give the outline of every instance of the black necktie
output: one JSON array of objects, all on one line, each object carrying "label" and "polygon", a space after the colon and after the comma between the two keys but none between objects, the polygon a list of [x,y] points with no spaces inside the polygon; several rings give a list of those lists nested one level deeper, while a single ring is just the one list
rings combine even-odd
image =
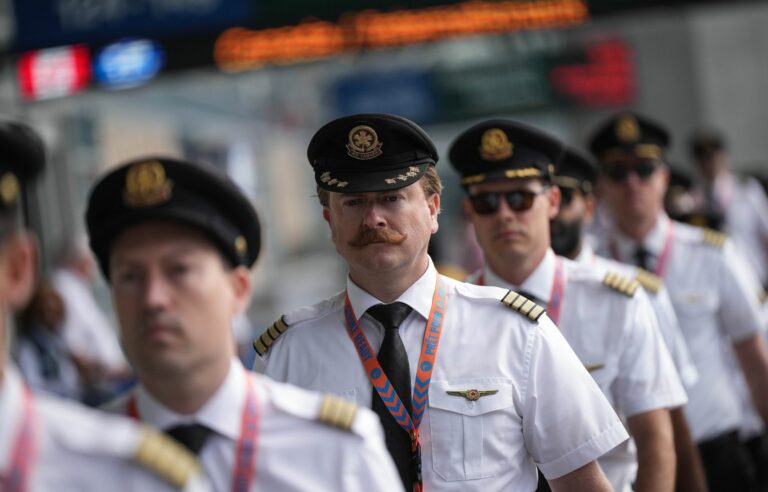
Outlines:
[{"label": "black necktie", "polygon": [[164,431],[165,433],[190,450],[193,454],[197,455],[204,444],[211,431],[209,428],[199,424],[187,424],[185,425],[178,425]]},{"label": "black necktie", "polygon": [[[400,301],[392,304],[378,304],[368,309],[368,314],[382,324],[385,331],[383,341],[377,357],[380,365],[408,412],[412,416],[410,369],[406,350],[398,331],[399,326],[413,309]],[[410,436],[394,419],[374,388],[372,396],[372,409],[379,415],[385,434],[387,447],[397,467],[406,490],[411,490],[416,477],[415,465],[413,461],[412,445]]]},{"label": "black necktie", "polygon": [[636,265],[645,270],[650,270],[650,261],[652,257],[652,253],[641,245],[638,245],[637,249],[635,250],[634,255],[635,265]]}]

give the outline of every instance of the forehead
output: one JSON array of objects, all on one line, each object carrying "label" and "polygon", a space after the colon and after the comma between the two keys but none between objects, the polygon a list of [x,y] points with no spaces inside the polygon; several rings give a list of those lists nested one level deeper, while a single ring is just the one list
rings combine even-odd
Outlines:
[{"label": "forehead", "polygon": [[172,252],[182,250],[215,250],[215,246],[205,234],[195,228],[171,222],[149,222],[129,227],[116,236],[112,246],[110,258],[113,262],[129,258],[133,260],[140,259],[148,252]]},{"label": "forehead", "polygon": [[491,181],[486,182],[470,186],[468,190],[470,195],[474,195],[480,193],[499,192],[519,190],[529,190],[534,191],[544,186],[544,182],[540,179],[534,178],[528,179],[507,179]]}]

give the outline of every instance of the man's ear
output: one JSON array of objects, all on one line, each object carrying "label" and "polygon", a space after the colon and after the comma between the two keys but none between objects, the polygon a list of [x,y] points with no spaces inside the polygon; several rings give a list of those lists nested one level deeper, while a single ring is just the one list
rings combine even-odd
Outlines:
[{"label": "man's ear", "polygon": [[252,284],[249,270],[244,266],[240,265],[231,270],[230,277],[232,284],[235,302],[235,312],[238,314],[242,313],[246,311],[250,303],[252,291]]},{"label": "man's ear", "polygon": [[324,205],[322,213],[324,220],[330,224],[330,219],[331,219],[329,207],[325,206]]},{"label": "man's ear", "polygon": [[12,311],[17,311],[26,306],[34,291],[37,281],[38,249],[37,242],[34,236],[27,232],[20,232],[7,239],[2,256],[3,265],[2,270],[7,288],[5,299]]},{"label": "man's ear", "polygon": [[465,217],[468,222],[474,223],[474,211],[468,197],[466,195],[462,201],[462,206]]},{"label": "man's ear", "polygon": [[556,185],[552,185],[548,193],[549,208],[548,215],[550,220],[554,219],[558,215],[560,203],[562,195],[560,188]]},{"label": "man's ear", "polygon": [[428,207],[430,212],[431,222],[431,231],[433,235],[438,231],[439,225],[438,220],[438,216],[440,212],[440,196],[438,193],[434,193],[429,197],[427,199]]}]

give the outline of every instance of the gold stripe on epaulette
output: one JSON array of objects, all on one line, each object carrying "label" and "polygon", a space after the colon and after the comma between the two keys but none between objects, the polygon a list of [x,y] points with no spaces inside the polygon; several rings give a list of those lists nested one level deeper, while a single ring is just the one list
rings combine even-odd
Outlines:
[{"label": "gold stripe on epaulette", "polygon": [[718,248],[723,248],[727,239],[727,235],[721,232],[711,229],[703,228],[703,234],[702,238],[705,243]]},{"label": "gold stripe on epaulette", "polygon": [[282,316],[268,328],[253,342],[253,346],[258,355],[262,356],[267,353],[272,344],[289,328]]},{"label": "gold stripe on epaulette", "polygon": [[357,405],[351,402],[338,397],[326,394],[323,398],[318,416],[318,420],[325,424],[347,431],[351,430],[357,411]]},{"label": "gold stripe on epaulette", "polygon": [[627,296],[632,297],[635,293],[640,284],[638,281],[609,272],[605,276],[603,280],[603,284]]},{"label": "gold stripe on epaulette", "polygon": [[638,269],[635,278],[645,290],[654,294],[657,294],[661,288],[663,284],[663,280],[658,276],[646,270],[642,269]]},{"label": "gold stripe on epaulette", "polygon": [[544,314],[545,310],[544,308],[525,297],[515,292],[510,290],[501,300],[502,303],[526,316],[533,321],[537,321]]},{"label": "gold stripe on epaulette", "polygon": [[199,473],[200,467],[196,458],[189,451],[166,436],[155,431],[146,428],[142,431],[139,446],[134,457],[135,462],[152,472],[178,489],[183,489],[194,475]]}]

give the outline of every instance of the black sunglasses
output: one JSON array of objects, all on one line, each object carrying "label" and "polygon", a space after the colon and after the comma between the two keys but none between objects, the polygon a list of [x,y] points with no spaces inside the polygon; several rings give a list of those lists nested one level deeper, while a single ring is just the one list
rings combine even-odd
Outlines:
[{"label": "black sunglasses", "polygon": [[647,180],[659,167],[654,161],[642,161],[632,166],[614,165],[605,169],[606,176],[611,180],[618,183],[624,182],[629,178],[630,173],[634,173],[641,180]]},{"label": "black sunglasses", "polygon": [[487,215],[495,213],[499,208],[503,197],[506,201],[510,209],[516,212],[521,212],[531,208],[537,195],[544,193],[547,189],[547,186],[537,191],[523,190],[513,190],[505,192],[495,192],[481,193],[469,196],[469,200],[476,213],[483,215]]}]

